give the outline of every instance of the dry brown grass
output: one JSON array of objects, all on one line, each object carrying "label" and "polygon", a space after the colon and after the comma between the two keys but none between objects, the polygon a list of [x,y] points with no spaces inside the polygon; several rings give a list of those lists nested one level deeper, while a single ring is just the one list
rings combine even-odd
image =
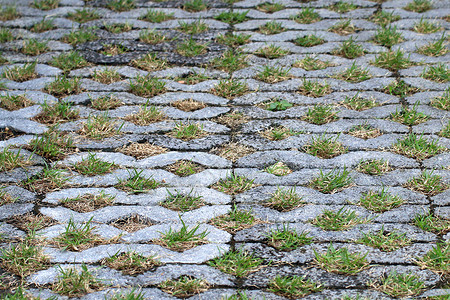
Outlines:
[{"label": "dry brown grass", "polygon": [[92,78],[95,81],[105,84],[109,84],[123,80],[122,76],[117,71],[113,70],[105,70],[103,71],[94,71]]},{"label": "dry brown grass", "polygon": [[154,106],[150,106],[150,107],[145,106],[140,108],[138,112],[134,114],[128,115],[123,119],[125,120],[134,123],[135,125],[142,126],[146,126],[151,124],[154,123],[162,121],[166,119],[166,115],[155,107]]},{"label": "dry brown grass", "polygon": [[186,112],[190,112],[202,109],[207,107],[207,105],[202,102],[199,102],[192,99],[187,99],[185,100],[179,100],[171,103],[172,106],[178,109]]},{"label": "dry brown grass", "polygon": [[250,228],[258,224],[265,223],[265,222],[259,219],[255,218],[253,219],[251,223],[247,223],[239,222],[234,220],[230,220],[229,216],[227,215],[222,215],[211,219],[209,223],[222,230],[226,231],[231,234],[234,234],[239,231],[245,229]]},{"label": "dry brown grass", "polygon": [[132,143],[128,145],[121,148],[116,149],[116,151],[121,152],[121,153],[135,157],[137,159],[141,159],[157,155],[168,152],[167,148],[162,147],[148,143],[142,143],[132,142]]},{"label": "dry brown grass", "polygon": [[355,128],[351,130],[349,130],[348,134],[358,138],[364,139],[368,139],[375,138],[382,135],[382,133],[379,129],[375,128],[370,128],[366,126],[360,126],[359,128]]},{"label": "dry brown grass", "polygon": [[27,232],[36,230],[40,230],[47,227],[52,226],[58,223],[57,221],[51,218],[41,214],[36,215],[30,212],[26,214],[18,216],[15,216],[7,220],[9,224],[13,225],[19,229]]},{"label": "dry brown grass", "polygon": [[23,135],[22,133],[17,133],[10,129],[11,128],[6,127],[1,129],[0,130],[0,141],[5,141],[12,138]]},{"label": "dry brown grass", "polygon": [[109,239],[105,239],[100,236],[101,235],[93,234],[93,233],[86,236],[84,237],[86,238],[85,243],[76,246],[72,245],[68,245],[62,242],[58,237],[49,242],[61,249],[63,249],[69,251],[75,251],[79,252],[97,246],[102,245],[115,244],[119,242],[121,236],[117,236],[113,238]]},{"label": "dry brown grass", "polygon": [[236,143],[232,142],[230,143],[224,144],[217,148],[213,148],[210,152],[213,154],[220,156],[233,162],[237,161],[240,158],[251,154],[255,152],[255,150],[256,149]]},{"label": "dry brown grass", "polygon": [[121,230],[127,231],[127,232],[131,233],[153,225],[151,222],[145,219],[139,215],[133,215],[128,217],[119,219],[109,224]]},{"label": "dry brown grass", "polygon": [[0,96],[0,108],[6,109],[7,110],[12,111],[20,109],[34,105],[34,102],[30,100],[24,95],[17,95],[13,96],[9,95],[3,95],[5,96]]},{"label": "dry brown grass", "polygon": [[114,197],[106,194],[101,193],[96,195],[91,194],[87,194],[74,198],[68,198],[63,200],[62,203],[63,206],[78,212],[81,213],[91,212],[104,207],[112,205],[114,201]]},{"label": "dry brown grass", "polygon": [[231,128],[231,129],[235,129],[239,127],[241,125],[249,121],[251,119],[247,116],[246,116],[242,113],[235,111],[233,111],[233,112],[222,115],[214,119],[213,121]]}]

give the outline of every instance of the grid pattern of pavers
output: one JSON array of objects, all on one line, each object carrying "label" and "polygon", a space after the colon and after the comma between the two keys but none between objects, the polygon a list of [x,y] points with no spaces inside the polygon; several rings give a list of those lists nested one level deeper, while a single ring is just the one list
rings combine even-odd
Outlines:
[{"label": "grid pattern of pavers", "polygon": [[[2,289],[42,297],[94,299],[174,299],[181,296],[198,299],[386,299],[408,296],[431,299],[448,299],[450,292],[450,124],[449,53],[450,6],[447,1],[406,0],[338,2],[334,0],[219,1],[63,0],[2,0],[0,19],[0,225]],[[84,270],[102,283],[72,293],[60,289],[63,270]],[[108,262],[110,257],[129,253],[158,261],[154,267],[127,272]],[[164,243],[164,235],[184,229],[207,233],[200,241],[177,248]],[[33,264],[34,255],[22,265],[31,267],[23,272],[9,259],[12,250],[27,244],[45,257],[41,263]],[[240,261],[225,270],[214,264],[230,252],[254,261],[242,274],[233,271]],[[197,279],[201,286],[191,294],[175,294],[163,284],[180,279]],[[64,244],[62,236],[92,228],[91,240],[72,247]],[[405,293],[397,292],[392,276],[405,276],[417,285]],[[290,279],[304,276],[301,290],[292,282],[283,290],[273,279]],[[295,245],[286,245],[286,235],[277,240],[274,235],[283,233],[304,238]],[[244,215],[247,219],[227,227],[235,215],[229,211]],[[187,202],[169,203],[178,196]],[[436,253],[435,264],[426,259]]]}]

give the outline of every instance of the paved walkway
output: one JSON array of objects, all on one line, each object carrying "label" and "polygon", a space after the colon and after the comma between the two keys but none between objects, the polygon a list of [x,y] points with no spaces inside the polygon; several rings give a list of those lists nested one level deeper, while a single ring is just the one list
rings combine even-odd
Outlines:
[{"label": "paved walkway", "polygon": [[19,297],[102,299],[298,299],[380,299],[403,298],[449,299],[450,289],[450,106],[448,37],[450,10],[448,1],[410,0],[337,2],[333,0],[222,1],[60,0],[2,0],[0,19],[0,242],[1,290]]}]

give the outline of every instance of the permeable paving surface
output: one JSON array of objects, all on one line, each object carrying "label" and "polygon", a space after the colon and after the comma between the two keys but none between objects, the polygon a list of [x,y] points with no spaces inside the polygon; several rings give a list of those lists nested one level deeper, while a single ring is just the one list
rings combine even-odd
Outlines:
[{"label": "permeable paving surface", "polygon": [[450,123],[449,52],[450,4],[446,1],[411,0],[383,1],[300,1],[280,0],[234,1],[48,0],[20,1],[2,0],[0,16],[0,252],[1,291],[3,299],[176,299],[388,299],[395,298],[450,299]]}]

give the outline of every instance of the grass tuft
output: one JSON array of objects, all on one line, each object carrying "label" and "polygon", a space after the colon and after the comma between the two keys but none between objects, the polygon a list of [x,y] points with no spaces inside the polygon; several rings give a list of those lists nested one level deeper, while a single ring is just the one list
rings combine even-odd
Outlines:
[{"label": "grass tuft", "polygon": [[290,51],[282,48],[273,44],[268,45],[268,46],[261,48],[254,52],[255,55],[261,57],[269,59],[274,59],[282,57],[290,53]]},{"label": "grass tuft", "polygon": [[352,22],[353,21],[349,19],[347,20],[342,20],[335,24],[331,27],[327,30],[329,31],[340,35],[347,35],[352,34],[360,30],[360,29],[355,26]]},{"label": "grass tuft", "polygon": [[434,66],[430,66],[424,69],[421,75],[423,78],[437,82],[441,83],[445,83],[449,81],[450,81],[450,71],[448,67],[442,63],[440,63]]},{"label": "grass tuft", "polygon": [[381,27],[376,33],[373,38],[374,42],[380,45],[387,47],[391,47],[394,45],[404,41],[404,40],[401,33],[397,31],[397,27],[395,26],[387,26],[385,27]]},{"label": "grass tuft", "polygon": [[234,11],[223,12],[218,15],[214,17],[214,19],[233,25],[244,22],[248,19],[247,16],[249,10],[242,12],[232,12]]},{"label": "grass tuft", "polygon": [[28,40],[23,42],[23,47],[22,45],[21,52],[24,54],[34,56],[42,54],[47,52],[51,49],[48,46],[46,41],[39,41],[36,39],[30,39]]},{"label": "grass tuft", "polygon": [[[159,59],[155,53],[148,53],[140,58],[131,61],[131,65],[140,69],[151,72],[164,69],[168,67],[168,62],[162,59]],[[145,78],[147,77],[143,77],[141,78]]]},{"label": "grass tuft", "polygon": [[69,221],[63,232],[53,240],[58,246],[64,250],[73,251],[81,251],[89,248],[95,245],[103,244],[107,242],[97,235],[92,232],[96,228],[91,225],[92,221],[92,217],[89,221],[84,224],[76,224],[71,218]]},{"label": "grass tuft", "polygon": [[283,224],[283,228],[281,230],[278,226],[276,230],[272,229],[266,236],[269,245],[280,251],[291,251],[296,249],[303,245],[307,245],[312,243],[313,238],[308,236],[308,232],[303,231],[299,234],[294,230],[290,230],[289,225]]},{"label": "grass tuft", "polygon": [[282,23],[274,21],[270,21],[259,27],[259,30],[262,34],[269,35],[277,34],[285,31],[286,30],[282,25]]},{"label": "grass tuft", "polygon": [[58,266],[59,274],[56,282],[52,285],[51,289],[57,293],[64,296],[73,297],[79,297],[98,290],[102,289],[105,285],[91,273],[86,265],[82,263],[81,268],[81,272],[75,267],[64,269],[60,266]]},{"label": "grass tuft", "polygon": [[151,177],[148,178],[142,175],[143,170],[138,171],[137,169],[133,169],[133,171],[128,171],[129,178],[123,180],[119,180],[119,183],[115,186],[118,188],[134,194],[144,193],[157,188],[161,185],[160,183]]},{"label": "grass tuft", "polygon": [[39,22],[34,24],[30,29],[31,32],[40,33],[44,32],[49,31],[55,28],[55,26],[53,22],[53,19],[46,19],[45,17]]},{"label": "grass tuft", "polygon": [[415,262],[423,268],[429,269],[440,274],[450,274],[450,242],[446,241],[448,242],[440,243],[438,242],[427,254]]},{"label": "grass tuft", "polygon": [[440,153],[446,149],[443,146],[439,145],[437,139],[430,140],[424,137],[423,134],[419,135],[414,133],[411,133],[403,139],[399,140],[392,146],[392,150],[395,152],[420,161],[433,156]]},{"label": "grass tuft", "polygon": [[431,232],[439,235],[443,235],[449,232],[450,232],[450,220],[447,220],[442,218],[438,216],[435,216],[431,214],[425,214],[421,215],[416,215],[412,223],[414,225],[425,231]]},{"label": "grass tuft", "polygon": [[278,187],[276,191],[272,194],[270,198],[263,203],[263,205],[272,208],[281,212],[285,212],[290,211],[302,206],[306,203],[302,199],[302,197],[297,194],[295,187],[287,189]]},{"label": "grass tuft", "polygon": [[405,10],[414,12],[419,13],[423,13],[433,8],[430,0],[413,0],[413,1],[408,3],[404,8]]},{"label": "grass tuft", "polygon": [[299,46],[304,47],[311,47],[323,44],[326,42],[324,39],[318,36],[313,34],[309,34],[309,35],[300,36],[295,39],[294,42],[296,44]]},{"label": "grass tuft", "polygon": [[444,34],[443,34],[441,38],[440,39],[436,41],[432,41],[416,50],[419,53],[427,56],[436,57],[442,56],[448,53],[448,46],[447,48],[448,43]]},{"label": "grass tuft", "polygon": [[26,240],[17,244],[13,244],[9,247],[6,247],[0,250],[1,251],[0,258],[0,265],[3,270],[10,272],[20,277],[20,278],[24,278],[29,275],[43,269],[47,268],[49,265],[49,258],[45,255],[44,255],[42,247],[35,245],[31,240]]},{"label": "grass tuft", "polygon": [[25,159],[20,153],[20,149],[19,151],[10,151],[9,147],[6,147],[1,150],[0,151],[0,172],[10,171],[11,170],[18,167],[24,167],[31,164],[31,162],[29,159]]},{"label": "grass tuft", "polygon": [[411,274],[399,274],[394,271],[387,275],[377,281],[373,281],[369,283],[372,287],[392,297],[398,298],[399,297],[407,297],[414,296],[419,294],[425,289],[425,285],[418,276]]},{"label": "grass tuft", "polygon": [[179,123],[176,123],[175,128],[173,128],[171,132],[168,135],[178,139],[181,139],[187,141],[194,139],[197,139],[202,138],[208,135],[208,133],[207,132],[203,130],[203,126],[202,124],[194,123],[184,123],[180,121]]},{"label": "grass tuft", "polygon": [[113,255],[106,258],[101,261],[102,264],[114,269],[121,271],[122,274],[127,275],[132,275],[141,274],[148,271],[154,270],[158,266],[162,264],[153,257],[149,257],[143,256],[133,251],[130,251],[121,253],[118,252]]},{"label": "grass tuft", "polygon": [[282,276],[278,275],[270,281],[268,291],[284,297],[291,299],[296,299],[304,297],[312,293],[320,291],[323,289],[322,285],[311,281],[310,279],[306,279],[305,276],[301,277],[295,275],[291,277],[287,276]]},{"label": "grass tuft", "polygon": [[323,269],[329,272],[333,273],[349,275],[354,275],[360,272],[369,267],[369,264],[366,259],[368,252],[364,255],[356,253],[350,253],[347,248],[344,247],[339,249],[335,249],[331,243],[330,244],[326,252],[320,253],[314,250],[315,257],[314,264]]},{"label": "grass tuft", "polygon": [[158,107],[151,105],[149,107],[148,102],[146,104],[140,107],[138,112],[134,114],[129,115],[124,118],[124,120],[129,121],[139,126],[147,126],[153,123],[159,122],[165,119],[167,117],[166,116]]},{"label": "grass tuft", "polygon": [[229,213],[214,218],[209,222],[213,225],[228,232],[229,233],[233,234],[241,230],[249,228],[261,222],[260,220],[254,217],[251,210],[244,210],[240,209],[234,205]]},{"label": "grass tuft", "polygon": [[443,30],[443,28],[439,23],[433,22],[426,20],[425,21],[423,17],[421,17],[420,21],[414,24],[413,30],[418,33],[424,34],[428,34],[437,32]]},{"label": "grass tuft", "polygon": [[176,280],[170,279],[165,281],[160,284],[159,288],[165,292],[179,298],[185,299],[187,298],[206,291],[210,287],[207,281],[198,278],[194,278],[190,276],[182,276]]},{"label": "grass tuft", "polygon": [[375,99],[371,98],[365,98],[361,97],[357,94],[351,97],[347,96],[346,96],[344,100],[340,103],[346,108],[358,111],[362,111],[376,107],[381,105]]},{"label": "grass tuft", "polygon": [[396,51],[392,51],[383,52],[379,54],[375,57],[375,60],[371,62],[375,66],[387,69],[391,71],[397,71],[401,69],[405,69],[418,64],[409,59],[409,55],[405,57],[403,52],[399,49]]},{"label": "grass tuft", "polygon": [[420,175],[409,180],[404,186],[410,189],[422,193],[428,196],[434,196],[443,192],[450,187],[442,181],[442,176],[434,174],[434,170],[430,171],[424,170]]},{"label": "grass tuft", "polygon": [[341,46],[333,50],[332,54],[341,56],[349,59],[353,59],[364,55],[368,51],[364,50],[363,46],[354,41],[352,36],[349,39],[343,42]]},{"label": "grass tuft", "polygon": [[76,9],[75,12],[71,12],[67,14],[67,19],[80,23],[84,23],[95,20],[100,18],[100,15],[94,10],[84,8],[82,9]]},{"label": "grass tuft", "polygon": [[374,176],[378,176],[388,172],[392,169],[390,166],[388,161],[383,159],[370,159],[368,160],[361,160],[358,165],[357,167],[357,171],[370,175]]},{"label": "grass tuft", "polygon": [[89,115],[86,121],[82,123],[81,127],[79,131],[80,134],[92,139],[99,140],[106,138],[108,138],[120,133],[120,130],[123,124],[117,128],[117,122],[112,119],[106,111],[105,113],[98,115]]},{"label": "grass tuft", "polygon": [[265,2],[260,4],[256,6],[256,9],[265,13],[267,13],[271,14],[279,11],[284,9],[286,7],[282,4],[274,1],[270,2]]},{"label": "grass tuft", "polygon": [[263,267],[263,260],[242,249],[239,250],[230,251],[217,258],[213,259],[214,260],[208,262],[208,266],[209,265],[216,268],[225,273],[233,275],[237,277],[244,277],[251,273],[255,272]]},{"label": "grass tuft", "polygon": [[0,96],[0,108],[5,109],[9,111],[12,111],[20,109],[34,105],[35,104],[24,95],[13,95],[7,94],[5,95]]},{"label": "grass tuft", "polygon": [[321,97],[332,92],[329,84],[326,82],[320,83],[320,82],[304,79],[302,84],[299,88],[299,93],[303,94],[303,95],[316,98]]},{"label": "grass tuft", "polygon": [[44,91],[56,97],[61,98],[69,95],[81,93],[84,89],[81,87],[80,78],[69,78],[64,75],[59,75],[54,81],[50,83],[45,86]]},{"label": "grass tuft", "polygon": [[165,200],[160,203],[160,205],[171,210],[185,212],[193,210],[201,207],[205,205],[205,203],[202,196],[197,195],[193,193],[193,189],[188,194],[177,191],[173,193],[167,190],[168,195]]},{"label": "grass tuft", "polygon": [[264,82],[272,84],[290,79],[292,75],[288,73],[290,72],[290,68],[285,68],[281,66],[266,65],[258,72],[255,78]]},{"label": "grass tuft", "polygon": [[368,221],[357,216],[356,212],[349,209],[345,209],[343,207],[336,211],[328,210],[324,210],[321,215],[318,216],[310,222],[314,225],[328,231],[340,231],[349,229],[359,224],[367,222]]},{"label": "grass tuft", "polygon": [[369,210],[373,211],[377,213],[381,213],[399,207],[406,202],[400,197],[396,195],[392,195],[387,188],[383,187],[379,192],[374,191],[370,191],[366,193],[363,193],[360,199],[359,204],[365,208]]},{"label": "grass tuft", "polygon": [[310,186],[311,187],[323,193],[328,194],[332,194],[342,190],[352,185],[353,179],[349,176],[350,172],[345,168],[341,171],[337,169],[333,169],[326,173],[320,170],[319,176],[311,181]]},{"label": "grass tuft", "polygon": [[417,107],[420,103],[421,102],[416,102],[413,106],[412,108],[407,108],[409,107],[402,106],[401,110],[396,109],[395,113],[391,113],[390,119],[401,124],[411,126],[420,124],[430,119],[430,117],[422,113],[417,111]]},{"label": "grass tuft", "polygon": [[241,193],[250,189],[254,186],[253,182],[254,180],[247,179],[247,178],[243,176],[235,175],[234,173],[225,178],[226,179],[221,179],[211,187],[221,192],[225,193],[229,195],[235,195]]},{"label": "grass tuft", "polygon": [[61,204],[66,207],[77,212],[82,213],[92,212],[98,209],[112,205],[114,202],[115,196],[107,194],[103,191],[99,192],[101,193],[95,195],[93,194],[85,194],[82,196],[78,196],[74,198],[66,198],[61,200]]},{"label": "grass tuft", "polygon": [[244,95],[248,90],[248,85],[244,82],[232,79],[225,79],[220,81],[219,82],[219,83],[215,85],[211,92],[216,95],[222,97],[230,99],[232,99],[236,97]]},{"label": "grass tuft", "polygon": [[136,6],[136,4],[134,0],[112,0],[108,1],[106,6],[110,9],[117,12],[129,11],[135,8]]},{"label": "grass tuft", "polygon": [[318,13],[313,9],[315,8],[303,8],[297,15],[291,16],[291,19],[301,24],[311,24],[319,21],[322,19]]},{"label": "grass tuft", "polygon": [[250,42],[251,35],[244,34],[240,34],[229,32],[228,32],[224,34],[219,34],[216,39],[216,41],[220,44],[222,44],[232,48],[236,48],[242,45],[244,45]]},{"label": "grass tuft", "polygon": [[228,50],[224,52],[222,56],[214,58],[211,63],[213,67],[217,68],[226,72],[227,72],[231,73],[248,66],[247,57],[248,56],[239,51],[229,50]]},{"label": "grass tuft", "polygon": [[0,9],[0,21],[6,21],[13,20],[20,17],[21,16],[17,11],[17,10],[16,6],[10,5],[8,6],[2,6]]},{"label": "grass tuft", "polygon": [[39,76],[37,74],[35,71],[36,66],[37,62],[32,62],[34,63],[27,63],[21,66],[18,66],[8,67],[4,69],[1,75],[2,78],[4,78],[18,82],[22,82],[30,80],[35,78]]},{"label": "grass tuft", "polygon": [[368,232],[370,233],[362,233],[363,237],[356,242],[361,243],[371,247],[379,249],[384,252],[390,252],[395,251],[411,244],[412,240],[406,236],[406,232],[401,234],[396,231],[386,232],[383,225],[380,231],[374,233]]},{"label": "grass tuft", "polygon": [[60,0],[34,0],[34,2],[30,5],[33,7],[37,9],[44,10],[51,10],[57,8],[59,5]]},{"label": "grass tuft", "polygon": [[62,42],[71,44],[73,46],[84,43],[97,40],[99,38],[95,31],[97,29],[93,27],[88,27],[90,28],[84,28],[77,30],[73,30],[68,34],[64,35],[61,39]]},{"label": "grass tuft", "polygon": [[71,52],[63,53],[53,59],[50,64],[53,66],[58,68],[66,72],[76,69],[84,67],[89,65],[89,64],[79,52],[75,51],[69,51]]},{"label": "grass tuft", "polygon": [[321,60],[315,57],[310,55],[306,55],[302,60],[295,61],[292,66],[298,68],[296,67],[302,68],[307,71],[324,69],[334,65],[330,62]]},{"label": "grass tuft", "polygon": [[174,19],[174,14],[172,13],[168,14],[162,11],[158,11],[153,9],[148,9],[145,15],[139,17],[138,19],[153,23],[161,23],[165,21]]},{"label": "grass tuft", "polygon": [[138,75],[134,80],[129,82],[131,91],[134,94],[141,97],[147,97],[145,98],[153,97],[162,93],[166,91],[165,87],[166,83],[156,78],[149,75],[144,76]]},{"label": "grass tuft", "polygon": [[399,15],[395,15],[393,11],[391,12],[380,10],[381,11],[376,12],[369,20],[383,27],[385,27],[387,26],[393,22],[400,20],[401,18]]},{"label": "grass tuft", "polygon": [[200,232],[198,232],[200,224],[195,226],[190,229],[180,217],[180,219],[182,226],[179,231],[173,230],[171,226],[168,231],[164,233],[161,232],[161,238],[153,241],[155,243],[165,247],[171,250],[181,252],[192,248],[209,242],[205,239],[209,233],[207,230]]},{"label": "grass tuft", "polygon": [[112,172],[117,166],[113,163],[109,163],[102,160],[96,157],[96,153],[88,153],[88,156],[75,164],[71,166],[80,174],[89,176],[106,174]]},{"label": "grass tuft", "polygon": [[207,53],[207,50],[209,43],[197,43],[192,37],[189,40],[185,40],[178,44],[177,47],[177,52],[181,55],[187,57],[193,57]]},{"label": "grass tuft", "polygon": [[45,158],[53,160],[60,159],[64,157],[71,152],[75,151],[72,138],[66,136],[59,131],[56,126],[51,126],[48,131],[39,136],[38,134],[35,138],[30,141],[28,149],[41,156]]}]

